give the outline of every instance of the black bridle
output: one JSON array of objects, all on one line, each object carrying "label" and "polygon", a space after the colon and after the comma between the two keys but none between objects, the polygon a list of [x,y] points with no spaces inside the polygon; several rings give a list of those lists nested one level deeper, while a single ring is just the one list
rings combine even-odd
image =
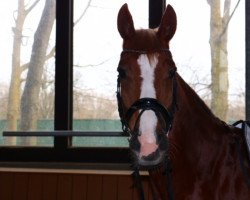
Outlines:
[{"label": "black bridle", "polygon": [[[140,134],[138,128],[138,124],[139,120],[142,115],[146,110],[150,110],[154,112],[159,120],[162,129],[162,133],[168,134],[171,129],[173,123],[174,113],[178,107],[177,102],[177,92],[176,71],[176,65],[169,69],[169,78],[172,79],[172,101],[170,106],[168,109],[160,102],[156,99],[152,98],[141,98],[135,101],[129,108],[125,113],[123,100],[121,94],[121,78],[118,74],[117,83],[117,94],[118,110],[122,125],[122,129],[125,134],[129,136],[130,148],[132,142],[135,141]],[[167,190],[170,200],[173,200],[173,193],[171,173],[172,169],[171,168],[171,164],[168,152],[168,148],[167,148],[165,161],[164,159],[163,164],[165,169],[164,172],[168,183],[167,186]],[[134,171],[133,174],[137,188],[139,189],[142,200],[145,199],[142,185],[139,172],[140,167],[137,163],[132,166]],[[121,54],[125,53],[129,53],[146,54],[147,51],[136,50],[130,49],[124,49]],[[139,113],[133,129],[129,128],[129,123],[132,117],[137,111]],[[169,49],[161,49],[157,51],[168,53],[172,57],[171,53]],[[157,167],[156,165],[152,168]]]},{"label": "black bridle", "polygon": [[[176,75],[176,68],[174,65],[169,71],[169,78],[173,79],[172,90],[172,102],[168,110],[165,106],[160,103],[157,99],[151,98],[143,98],[139,99],[132,104],[126,113],[124,113],[124,104],[121,95],[121,79],[120,75],[118,75],[117,82],[117,94],[118,110],[122,125],[122,128],[123,132],[130,136],[134,133],[138,134],[137,133],[137,129],[136,128],[138,124],[136,122],[135,125],[134,130],[129,129],[129,122],[131,118],[136,111],[139,111],[139,116],[137,120],[138,123],[140,117],[146,109],[147,110],[151,110],[155,112],[156,116],[160,119],[161,123],[161,124],[165,124],[165,128],[162,130],[166,133],[168,133],[171,128],[173,120],[173,117],[175,112],[178,107],[177,105],[176,94],[177,89],[176,78],[175,73]],[[121,54],[126,53],[134,53],[145,54],[148,52],[146,51],[124,49]],[[167,52],[171,54],[171,52],[167,49],[160,49],[160,51]]]}]

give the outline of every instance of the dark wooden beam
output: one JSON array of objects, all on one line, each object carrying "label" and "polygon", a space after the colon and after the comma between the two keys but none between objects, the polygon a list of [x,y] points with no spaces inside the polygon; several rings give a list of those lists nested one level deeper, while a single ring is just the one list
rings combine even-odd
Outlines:
[{"label": "dark wooden beam", "polygon": [[61,148],[39,147],[41,148],[33,147],[15,147],[11,148],[5,147],[0,147],[0,162],[49,162],[47,163],[56,162],[67,162],[71,163],[74,162],[79,163],[77,162],[86,163],[130,163],[130,154],[128,148],[83,148],[79,147],[75,148],[59,149]]},{"label": "dark wooden beam", "polygon": [[161,21],[161,19],[166,7],[166,1],[164,0],[149,0],[149,28],[157,28],[159,25]]},{"label": "dark wooden beam", "polygon": [[[61,0],[57,1],[56,10],[56,62],[55,85],[55,121],[54,126],[55,130],[72,130],[73,112],[73,49],[73,0]],[[55,137],[54,142],[56,148],[68,148],[71,144],[71,137]]]},{"label": "dark wooden beam", "polygon": [[245,3],[245,26],[246,48],[245,54],[246,58],[246,72],[245,76],[246,80],[246,86],[245,91],[246,97],[245,101],[247,102],[245,103],[246,109],[246,120],[250,120],[250,1],[246,0]]}]

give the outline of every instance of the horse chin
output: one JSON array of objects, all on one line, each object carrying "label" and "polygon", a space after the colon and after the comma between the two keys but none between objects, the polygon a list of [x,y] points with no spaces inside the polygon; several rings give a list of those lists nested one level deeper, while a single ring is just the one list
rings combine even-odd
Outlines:
[{"label": "horse chin", "polygon": [[140,166],[148,168],[157,166],[164,162],[166,153],[164,150],[160,150],[158,147],[154,152],[146,156],[140,156],[139,154],[138,159],[138,163]]}]

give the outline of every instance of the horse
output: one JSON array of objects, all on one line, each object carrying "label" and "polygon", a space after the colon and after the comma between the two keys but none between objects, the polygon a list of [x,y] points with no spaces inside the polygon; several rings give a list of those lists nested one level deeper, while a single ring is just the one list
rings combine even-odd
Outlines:
[{"label": "horse", "polygon": [[169,47],[169,43],[176,31],[177,25],[177,19],[176,14],[172,6],[168,5],[157,29],[135,29],[128,5],[124,4],[119,11],[117,21],[118,32],[123,40],[122,50],[117,70],[118,72],[117,89],[118,109],[122,123],[123,131],[130,135],[129,140],[129,146],[134,166],[148,170],[155,199],[196,200],[250,200],[250,169],[247,151],[241,129],[235,127],[224,122],[215,116],[204,102],[179,74]]}]

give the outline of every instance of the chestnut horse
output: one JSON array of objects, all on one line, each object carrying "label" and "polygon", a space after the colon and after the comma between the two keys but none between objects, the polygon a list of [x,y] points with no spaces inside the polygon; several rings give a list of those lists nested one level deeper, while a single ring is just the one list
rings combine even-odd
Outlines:
[{"label": "chestnut horse", "polygon": [[[216,117],[190,86],[184,81],[178,73],[169,48],[169,42],[175,34],[177,23],[175,10],[168,4],[158,29],[147,29],[135,30],[132,17],[125,3],[121,8],[118,15],[118,30],[123,40],[123,47],[118,68],[118,85],[117,89],[118,107],[124,131],[130,134],[130,148],[135,166],[148,169],[155,199],[196,200],[250,200],[250,171],[245,143],[240,129],[228,125]],[[168,175],[164,175],[165,165],[173,170],[167,171]]]}]

